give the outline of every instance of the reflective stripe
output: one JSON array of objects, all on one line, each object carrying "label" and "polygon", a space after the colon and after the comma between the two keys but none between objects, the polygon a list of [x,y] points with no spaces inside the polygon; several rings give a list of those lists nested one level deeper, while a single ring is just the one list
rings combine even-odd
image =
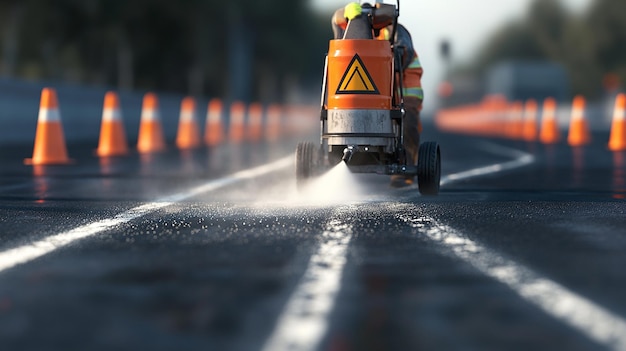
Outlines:
[{"label": "reflective stripe", "polygon": [[181,111],[180,116],[180,121],[190,122],[191,121],[195,121],[195,113],[192,111]]},{"label": "reflective stripe", "polygon": [[103,115],[102,119],[106,121],[121,121],[122,118],[119,109],[117,109],[105,108],[103,111]]},{"label": "reflective stripe", "polygon": [[38,122],[56,122],[60,121],[60,113],[58,109],[59,108],[40,108],[38,116]]},{"label": "reflective stripe", "polygon": [[416,56],[415,58],[408,67],[409,69],[413,69],[422,68],[421,64],[418,57]]},{"label": "reflective stripe", "polygon": [[147,109],[142,111],[141,116],[141,120],[144,121],[160,121],[160,117],[159,112],[158,110],[151,109]]},{"label": "reflective stripe", "polygon": [[422,88],[403,88],[403,95],[406,97],[416,97],[423,100],[424,96],[424,92]]}]

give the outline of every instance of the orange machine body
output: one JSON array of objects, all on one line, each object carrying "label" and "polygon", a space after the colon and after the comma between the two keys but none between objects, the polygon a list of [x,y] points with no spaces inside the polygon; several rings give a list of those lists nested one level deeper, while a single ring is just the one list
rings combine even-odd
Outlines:
[{"label": "orange machine body", "polygon": [[357,109],[368,110],[390,110],[392,106],[393,79],[393,58],[390,41],[381,40],[371,40],[352,39],[348,40],[331,40],[328,57],[327,106],[328,110],[337,109],[353,110]]}]

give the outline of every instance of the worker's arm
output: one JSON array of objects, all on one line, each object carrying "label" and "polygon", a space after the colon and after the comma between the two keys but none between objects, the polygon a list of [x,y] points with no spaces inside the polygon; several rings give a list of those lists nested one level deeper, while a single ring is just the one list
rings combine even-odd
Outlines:
[{"label": "worker's arm", "polygon": [[403,77],[403,88],[404,106],[409,116],[415,116],[412,118],[417,118],[417,129],[420,134],[422,129],[420,118],[419,120],[419,115],[422,109],[422,104],[424,97],[424,92],[422,87],[421,80],[423,73],[423,69],[416,53],[415,53],[414,58],[407,68],[404,70]]},{"label": "worker's arm", "polygon": [[349,21],[359,16],[362,12],[362,8],[360,4],[356,2],[351,2],[344,7],[337,10],[334,14],[332,20],[333,31],[336,39],[341,39]]},{"label": "worker's arm", "polygon": [[407,68],[404,70],[403,79],[403,94],[406,103],[409,99],[411,103],[407,105],[417,108],[418,112],[421,109],[422,102],[424,98],[424,93],[422,88],[421,79],[423,74],[423,70],[419,58],[415,53],[414,58]]},{"label": "worker's arm", "polygon": [[344,14],[343,8],[341,8],[336,11],[332,18],[331,23],[334,36],[334,39],[342,39],[344,35],[345,31],[347,27],[347,21],[345,18],[343,12]]},{"label": "worker's arm", "polygon": [[347,28],[348,21],[344,14],[344,8],[339,8],[341,9],[336,10],[333,16],[332,22],[333,24],[338,26],[345,30],[346,26]]}]

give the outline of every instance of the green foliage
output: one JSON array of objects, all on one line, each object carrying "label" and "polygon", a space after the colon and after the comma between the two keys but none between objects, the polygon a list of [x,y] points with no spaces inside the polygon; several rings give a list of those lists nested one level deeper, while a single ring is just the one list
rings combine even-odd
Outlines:
[{"label": "green foliage", "polygon": [[[0,3],[0,61],[5,76],[17,76],[35,79],[54,79],[138,89],[151,89],[215,95],[225,95],[228,84],[229,64],[233,62],[229,48],[233,26],[239,26],[250,58],[253,97],[259,98],[262,86],[257,77],[272,76],[280,83],[285,77],[295,77],[301,80],[315,80],[320,75],[325,47],[330,34],[329,15],[321,18],[307,8],[308,0],[234,0],[222,1],[200,0],[54,0],[5,0]],[[191,81],[200,82],[194,92]]]},{"label": "green foliage", "polygon": [[473,65],[474,71],[481,73],[497,62],[508,60],[548,60],[560,63],[568,70],[572,85],[572,93],[596,96],[604,93],[602,82],[605,75],[615,73],[621,78],[622,86],[626,80],[626,2],[622,0],[595,0],[588,12],[581,16],[569,13],[558,0],[535,0],[522,20],[505,26],[492,35],[483,47]]}]

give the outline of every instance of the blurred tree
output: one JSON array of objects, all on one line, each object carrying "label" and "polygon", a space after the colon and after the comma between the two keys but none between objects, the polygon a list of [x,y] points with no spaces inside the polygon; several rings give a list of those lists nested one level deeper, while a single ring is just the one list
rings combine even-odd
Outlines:
[{"label": "blurred tree", "polygon": [[477,59],[474,65],[474,69],[481,73],[485,72],[491,66],[501,61],[512,60],[527,60],[544,59],[545,55],[540,45],[535,38],[531,29],[527,26],[525,22],[514,22],[501,29],[492,36],[484,47],[480,51]]},{"label": "blurred tree", "polygon": [[480,51],[472,66],[472,70],[480,74],[496,63],[507,60],[548,60],[562,64],[568,71],[571,80],[573,93],[596,97],[603,93],[602,82],[609,76],[613,86],[617,76],[623,85],[626,80],[626,2],[622,0],[594,0],[589,11],[585,16],[575,16],[568,12],[559,0],[534,0],[524,18],[501,28],[490,37]]},{"label": "blurred tree", "polygon": [[300,82],[319,81],[326,41],[330,36],[327,17],[318,15],[309,10],[307,0],[267,0],[262,2],[251,0],[210,1],[206,0],[181,0],[177,1],[155,0],[5,0],[0,3],[0,54],[2,73],[32,79],[66,80],[89,84],[104,84],[126,89],[152,89],[213,96],[226,96],[229,92],[233,97],[281,99],[282,83],[295,76]]},{"label": "blurred tree", "polygon": [[594,46],[594,58],[599,64],[603,77],[614,73],[618,78],[623,88],[626,81],[626,2],[622,0],[595,0],[591,7],[588,18],[589,26]]},{"label": "blurred tree", "polygon": [[601,76],[602,68],[595,59],[594,39],[586,22],[581,18],[573,18],[566,24],[561,46],[562,45],[561,53],[557,61],[566,67],[571,83],[572,93],[577,94],[581,94],[593,98],[598,97],[601,93]]},{"label": "blurred tree", "polygon": [[540,50],[548,59],[555,60],[562,60],[562,54],[564,33],[571,18],[559,0],[544,0],[542,1],[535,1],[531,6],[528,13],[528,22],[530,22],[528,26]]},{"label": "blurred tree", "polygon": [[7,1],[0,3],[0,23],[4,23],[4,28],[0,28],[2,32],[2,54],[3,52],[1,72],[7,76],[14,76],[16,68],[19,45],[19,32],[23,18],[23,5],[18,1]]}]

